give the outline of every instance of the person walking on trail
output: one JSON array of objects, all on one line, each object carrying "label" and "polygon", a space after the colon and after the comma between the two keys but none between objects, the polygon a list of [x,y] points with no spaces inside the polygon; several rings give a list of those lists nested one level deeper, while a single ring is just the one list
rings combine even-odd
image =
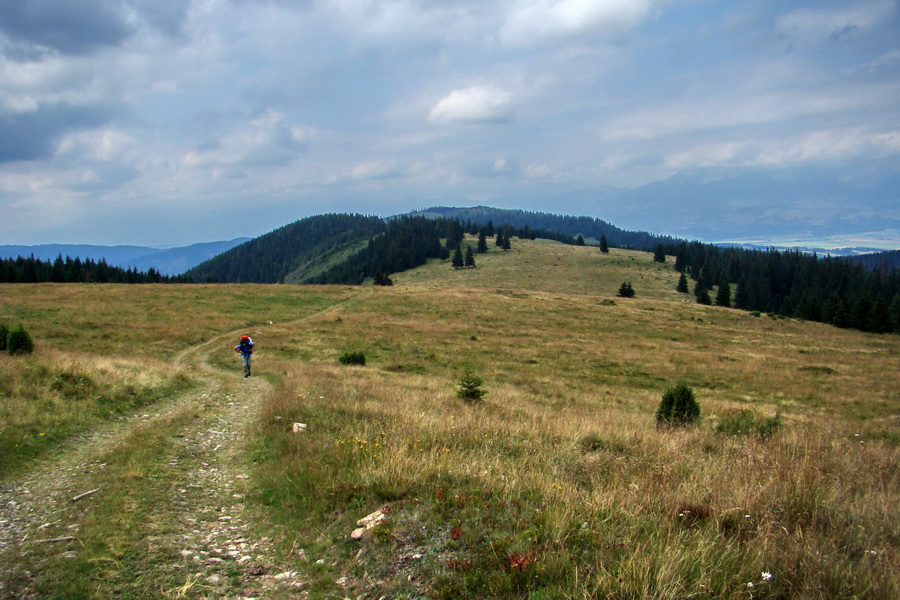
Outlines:
[{"label": "person walking on trail", "polygon": [[244,334],[240,339],[239,344],[235,347],[235,351],[239,353],[241,356],[244,368],[244,377],[251,377],[251,359],[254,343],[250,337]]}]

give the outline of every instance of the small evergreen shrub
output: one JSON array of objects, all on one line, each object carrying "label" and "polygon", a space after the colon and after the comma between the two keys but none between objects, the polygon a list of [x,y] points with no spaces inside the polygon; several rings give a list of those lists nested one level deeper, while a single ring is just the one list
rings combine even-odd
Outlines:
[{"label": "small evergreen shrub", "polygon": [[360,351],[349,351],[343,353],[339,358],[339,362],[344,365],[356,365],[365,366],[366,362],[366,358],[364,352]]},{"label": "small evergreen shrub", "polygon": [[746,409],[726,413],[722,418],[716,428],[717,432],[727,435],[737,436],[738,435],[757,435],[761,437],[768,437],[777,431],[781,426],[781,421],[780,414],[776,413],[775,417],[765,418],[757,415],[753,410]]},{"label": "small evergreen shrub", "polygon": [[0,323],[0,352],[5,352],[7,349],[7,345],[8,337],[10,332],[6,324]]},{"label": "small evergreen shrub", "polygon": [[28,354],[32,353],[34,349],[34,345],[30,336],[23,326],[20,325],[9,332],[6,343],[7,351],[10,355],[19,354]]},{"label": "small evergreen shrub", "polygon": [[620,287],[618,292],[618,296],[625,298],[630,298],[635,296],[635,292],[630,282],[623,282]]},{"label": "small evergreen shrub", "polygon": [[464,367],[463,373],[458,382],[457,393],[457,397],[468,402],[481,402],[488,392],[481,388],[484,379],[475,374],[473,367],[469,364]]},{"label": "small evergreen shrub", "polygon": [[700,418],[700,409],[692,390],[683,383],[679,383],[665,392],[656,414],[657,426],[686,426],[696,423]]}]

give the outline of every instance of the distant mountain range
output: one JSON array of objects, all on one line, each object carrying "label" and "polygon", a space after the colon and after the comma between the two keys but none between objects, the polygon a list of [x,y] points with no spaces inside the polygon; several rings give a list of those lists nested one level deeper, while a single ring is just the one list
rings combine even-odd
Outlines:
[{"label": "distant mountain range", "polygon": [[29,246],[15,245],[0,245],[0,258],[33,257],[42,261],[53,260],[60,256],[98,261],[103,259],[110,265],[127,269],[131,267],[143,272],[153,268],[164,275],[178,275],[207,260],[250,240],[250,238],[238,238],[233,240],[193,244],[187,246],[164,249],[129,245],[106,246],[71,244],[50,244]]},{"label": "distant mountain range", "polygon": [[[256,238],[244,238],[165,249],[136,246],[103,246],[52,244],[33,246],[0,246],[0,258],[33,257],[53,261],[57,256],[106,261],[109,265],[146,271],[151,268],[166,276],[186,274],[197,281],[306,283],[320,280],[324,274],[346,268],[376,235],[396,233],[408,245],[409,230],[389,227],[393,221],[417,216],[468,223],[480,226],[492,221],[495,226],[506,225],[522,230],[534,230],[574,237],[581,235],[590,243],[597,243],[603,235],[611,246],[652,251],[660,242],[671,248],[682,239],[703,239],[700,233],[712,234],[712,222],[724,240],[728,231],[728,215],[736,219],[743,211],[760,209],[755,201],[748,201],[746,206],[716,204],[723,187],[744,187],[749,197],[761,197],[785,187],[784,183],[750,178],[745,181],[698,181],[681,175],[668,182],[668,194],[663,197],[649,185],[636,190],[593,189],[569,194],[568,201],[578,196],[588,214],[611,213],[629,221],[640,211],[642,222],[657,224],[654,231],[666,231],[667,235],[625,230],[600,219],[480,206],[467,208],[435,207],[385,219],[355,215],[320,215],[296,221]],[[876,232],[845,237],[855,247],[820,246],[823,239],[810,232],[801,252],[817,252],[821,256],[856,255],[879,250],[878,246],[862,246],[867,241],[888,242],[896,237],[895,220],[881,220],[885,238],[879,240]],[[678,231],[665,227],[668,218],[684,204],[699,203],[709,207],[710,217],[701,227]],[[780,244],[765,244],[757,237],[711,243],[748,248],[791,249]],[[897,253],[880,253],[876,256],[860,263],[872,268],[898,267]],[[357,265],[348,277],[355,282],[362,274],[370,278],[374,258],[367,267]],[[775,228],[779,216],[772,214],[773,228],[768,239],[775,240],[786,231],[787,223]],[[846,185],[834,193],[841,197],[859,190]],[[788,188],[799,195],[802,182],[793,182]],[[439,232],[419,233],[414,235],[447,237]],[[387,273],[388,264],[381,264],[379,269]],[[806,191],[818,196],[824,190]],[[882,197],[883,189],[874,195]]]},{"label": "distant mountain range", "polygon": [[900,174],[878,177],[861,174],[856,179],[846,179],[819,169],[793,170],[779,174],[748,173],[735,175],[705,170],[693,172],[689,171],[635,188],[598,187],[572,191],[552,197],[540,196],[498,199],[503,205],[513,203],[519,206],[565,206],[568,214],[599,215],[623,228],[651,231],[661,234],[715,243],[721,241],[758,240],[757,246],[798,246],[794,243],[777,244],[776,240],[803,240],[806,248],[836,248],[832,243],[818,245],[817,240],[855,237],[860,238],[845,245],[878,250],[897,249],[897,232],[900,228],[900,213],[896,210],[900,199]]}]

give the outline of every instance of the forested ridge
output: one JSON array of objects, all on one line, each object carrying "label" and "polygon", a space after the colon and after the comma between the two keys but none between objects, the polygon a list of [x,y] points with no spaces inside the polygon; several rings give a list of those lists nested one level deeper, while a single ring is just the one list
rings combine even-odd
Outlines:
[{"label": "forested ridge", "polygon": [[724,284],[737,285],[733,300],[734,308],[799,318],[880,333],[900,330],[900,273],[897,269],[871,270],[844,258],[820,257],[793,251],[766,251],[725,248],[697,242],[682,242],[678,245],[661,248],[668,254],[676,256],[675,270],[688,274],[695,283],[695,294]]},{"label": "forested ridge", "polygon": [[380,217],[344,214],[327,214],[302,219],[246,242],[187,271],[184,275],[199,282],[246,283],[278,283],[305,264],[325,254],[362,239],[366,239],[384,231],[387,226]]},{"label": "forested ridge", "polygon": [[820,257],[795,251],[755,250],[718,246],[645,233],[624,231],[598,219],[482,207],[459,209],[438,207],[385,220],[374,216],[327,214],[299,220],[236,247],[176,277],[166,277],[151,269],[147,273],[113,267],[105,263],[58,257],[55,261],[44,262],[30,258],[8,259],[0,263],[0,282],[112,282],[131,283],[164,282],[278,283],[288,281],[309,284],[360,284],[370,279],[389,284],[389,275],[424,265],[429,259],[449,259],[452,251],[459,247],[466,233],[479,237],[479,246],[486,237],[531,239],[546,238],[569,244],[584,244],[584,238],[600,240],[610,246],[654,252],[654,260],[664,262],[667,256],[675,256],[675,269],[693,279],[697,300],[706,303],[709,291],[718,288],[717,304],[746,310],[811,320],[878,333],[900,331],[900,271],[892,265],[893,254],[875,255],[866,260]]},{"label": "forested ridge", "polygon": [[669,244],[678,243],[678,239],[668,236],[663,236],[641,231],[626,231],[600,219],[584,216],[579,217],[521,210],[500,209],[480,206],[471,208],[431,207],[415,213],[438,216],[449,219],[455,219],[481,226],[491,223],[495,226],[507,226],[513,229],[513,236],[524,230],[537,231],[539,237],[572,243],[579,235],[597,240],[605,237],[610,246],[622,248],[651,251],[660,243]]}]

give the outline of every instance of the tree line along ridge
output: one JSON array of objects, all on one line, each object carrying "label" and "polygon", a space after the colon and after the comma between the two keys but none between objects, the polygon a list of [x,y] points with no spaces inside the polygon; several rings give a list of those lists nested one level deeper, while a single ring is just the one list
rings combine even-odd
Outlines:
[{"label": "tree line along ridge", "polygon": [[250,283],[359,284],[376,277],[381,284],[390,284],[389,275],[424,265],[429,259],[448,260],[459,250],[464,263],[453,262],[456,268],[474,266],[474,257],[467,259],[460,245],[465,233],[479,237],[478,251],[484,251],[485,238],[508,239],[549,239],[572,245],[585,245],[585,238],[597,240],[601,251],[614,247],[652,252],[657,262],[666,262],[666,256],[675,256],[675,270],[686,276],[678,285],[682,293],[689,276],[699,301],[712,304],[709,292],[717,288],[716,304],[750,311],[798,318],[879,333],[900,331],[900,275],[896,268],[869,269],[851,260],[803,254],[798,251],[753,250],[718,246],[640,232],[627,232],[598,219],[487,208],[455,209],[438,207],[421,213],[388,218],[346,214],[319,215],[294,222],[226,251],[178,276],[167,277],[152,269],[146,272],[110,266],[106,262],[58,257],[55,261],[39,261],[32,257],[0,260],[0,282],[195,283]]}]

